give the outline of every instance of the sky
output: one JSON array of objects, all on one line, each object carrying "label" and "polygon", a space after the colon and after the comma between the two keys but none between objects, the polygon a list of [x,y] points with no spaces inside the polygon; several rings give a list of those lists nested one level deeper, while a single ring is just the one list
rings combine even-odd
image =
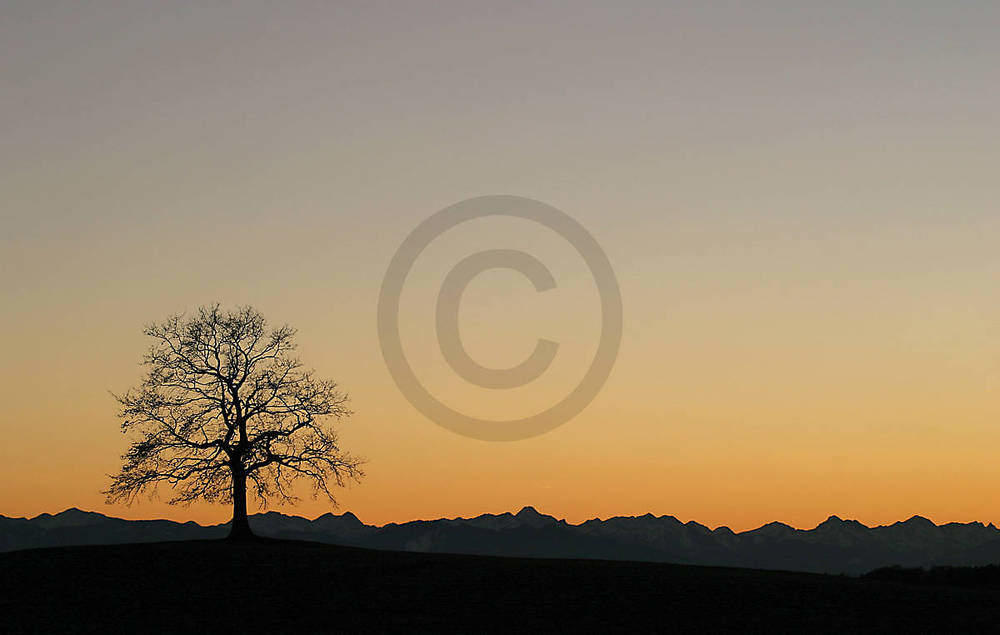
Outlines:
[{"label": "sky", "polygon": [[[303,361],[350,392],[355,416],[337,427],[344,447],[368,460],[365,480],[338,493],[339,507],[372,524],[515,511],[526,504],[570,522],[650,512],[741,530],[775,520],[810,528],[832,514],[873,525],[924,515],[937,522],[1000,522],[993,500],[1000,477],[1000,264],[996,169],[1000,162],[999,4],[987,2],[288,2],[95,2],[0,2],[0,339],[0,515],[26,517],[76,506],[122,517],[225,522],[232,511],[221,505],[167,506],[162,499],[109,507],[102,495],[125,447],[112,395],[140,382],[144,324],[206,304],[253,305],[274,323],[296,326]],[[400,394],[382,358],[376,330],[376,302],[387,265],[404,238],[430,214],[470,197],[506,193],[546,202],[581,222],[602,246],[618,278],[625,326],[617,362],[601,392],[579,416],[541,437],[501,444],[458,436],[424,417]],[[526,416],[543,409],[571,390],[593,356],[601,324],[598,292],[581,257],[561,237],[527,220],[491,217],[442,234],[420,257],[405,287],[401,310],[404,348],[427,389],[460,410],[490,418]],[[561,344],[550,371],[523,388],[496,391],[469,385],[442,360],[434,330],[434,303],[444,274],[471,252],[496,248],[524,249],[550,267],[558,287],[540,294],[516,271],[486,271],[469,284],[460,311],[462,338],[472,357],[486,366],[515,366],[545,337]],[[279,511],[313,517],[332,510],[328,501],[307,499]]]}]

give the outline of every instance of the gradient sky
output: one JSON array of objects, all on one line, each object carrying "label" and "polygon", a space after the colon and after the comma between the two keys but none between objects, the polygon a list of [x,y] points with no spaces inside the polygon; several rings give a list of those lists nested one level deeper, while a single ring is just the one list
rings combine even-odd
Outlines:
[{"label": "gradient sky", "polygon": [[[515,510],[526,504],[570,521],[650,512],[745,530],[775,519],[809,528],[833,513],[876,525],[920,514],[937,521],[1000,521],[994,501],[1000,478],[1000,221],[997,170],[1000,160],[1000,5],[992,2],[539,2],[522,4],[453,2],[24,2],[0,3],[0,269],[2,353],[0,360],[0,514],[25,517],[75,506],[115,515],[223,522],[231,515],[225,506],[104,505],[101,493],[125,446],[109,393],[139,382],[144,323],[211,302],[254,305],[274,322],[297,326],[303,360],[350,391],[357,415],[339,430],[346,448],[369,459],[365,482],[342,492],[339,507],[375,523]],[[625,329],[619,361],[602,393],[579,417],[545,436],[515,443],[487,443],[456,436],[422,417],[401,397],[383,363],[376,335],[375,305],[381,279],[394,250],[418,222],[447,205],[482,194],[517,194],[550,203],[581,221],[601,243],[618,274],[624,302]],[[600,325],[596,292],[579,257],[559,238],[528,222],[495,218],[447,233],[423,255],[404,296],[404,342],[427,387],[458,408],[494,418],[530,414],[560,398],[590,360]],[[433,329],[433,305],[442,277],[461,257],[488,248],[523,248],[550,266],[560,288],[538,295],[518,273],[498,271],[479,276],[464,297],[462,331],[469,352],[483,365],[514,365],[544,336],[562,343],[552,372],[529,386],[497,394],[467,385],[441,361]],[[307,499],[285,512],[315,517],[330,505]]]}]

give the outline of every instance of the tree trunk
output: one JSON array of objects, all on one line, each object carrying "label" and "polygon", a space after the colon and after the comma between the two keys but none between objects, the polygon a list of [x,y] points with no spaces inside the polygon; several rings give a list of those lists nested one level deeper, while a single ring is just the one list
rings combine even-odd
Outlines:
[{"label": "tree trunk", "polygon": [[233,516],[229,538],[231,540],[249,539],[253,537],[248,521],[246,493],[246,474],[241,463],[240,465],[233,464],[232,469],[233,493]]}]

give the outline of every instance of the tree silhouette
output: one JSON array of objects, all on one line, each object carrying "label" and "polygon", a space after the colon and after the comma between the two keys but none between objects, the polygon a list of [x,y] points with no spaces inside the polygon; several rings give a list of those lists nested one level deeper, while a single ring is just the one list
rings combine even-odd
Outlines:
[{"label": "tree silhouette", "polygon": [[347,479],[360,480],[362,461],[339,449],[335,432],[324,423],[349,418],[348,397],[331,381],[318,380],[293,355],[295,330],[287,325],[271,329],[261,314],[249,306],[225,313],[218,304],[200,308],[194,316],[175,315],[145,328],[144,333],[156,340],[143,360],[147,375],[139,386],[117,396],[123,432],[135,435],[123,458],[124,464],[105,493],[109,502],[130,502],[147,490],[152,496],[160,484],[167,483],[175,492],[169,504],[188,504],[198,499],[233,504],[231,539],[252,536],[247,517],[247,481],[263,508],[270,500],[295,501],[291,483],[301,478],[311,482],[314,496],[322,492],[335,505],[331,485],[343,486]]}]

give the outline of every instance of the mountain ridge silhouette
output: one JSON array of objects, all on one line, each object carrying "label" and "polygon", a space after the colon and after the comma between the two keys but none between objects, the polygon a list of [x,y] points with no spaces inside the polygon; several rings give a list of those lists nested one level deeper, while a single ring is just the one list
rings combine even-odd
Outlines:
[{"label": "mountain ridge silhouette", "polygon": [[[798,529],[774,520],[755,529],[738,532],[724,526],[710,528],[695,521],[683,522],[671,515],[616,516],[603,520],[595,518],[574,525],[525,505],[519,512],[369,525],[350,512],[324,514],[313,519],[271,511],[250,516],[253,531],[262,536],[386,550],[530,557],[624,560],[741,567],[855,575],[883,567],[977,566],[1000,563],[1000,528],[979,522],[937,524],[921,516],[874,527],[832,515],[812,529]],[[72,507],[56,514],[44,513],[29,519],[0,516],[0,552],[58,546],[216,539],[225,537],[229,524],[204,525],[160,519],[126,520]]]}]

